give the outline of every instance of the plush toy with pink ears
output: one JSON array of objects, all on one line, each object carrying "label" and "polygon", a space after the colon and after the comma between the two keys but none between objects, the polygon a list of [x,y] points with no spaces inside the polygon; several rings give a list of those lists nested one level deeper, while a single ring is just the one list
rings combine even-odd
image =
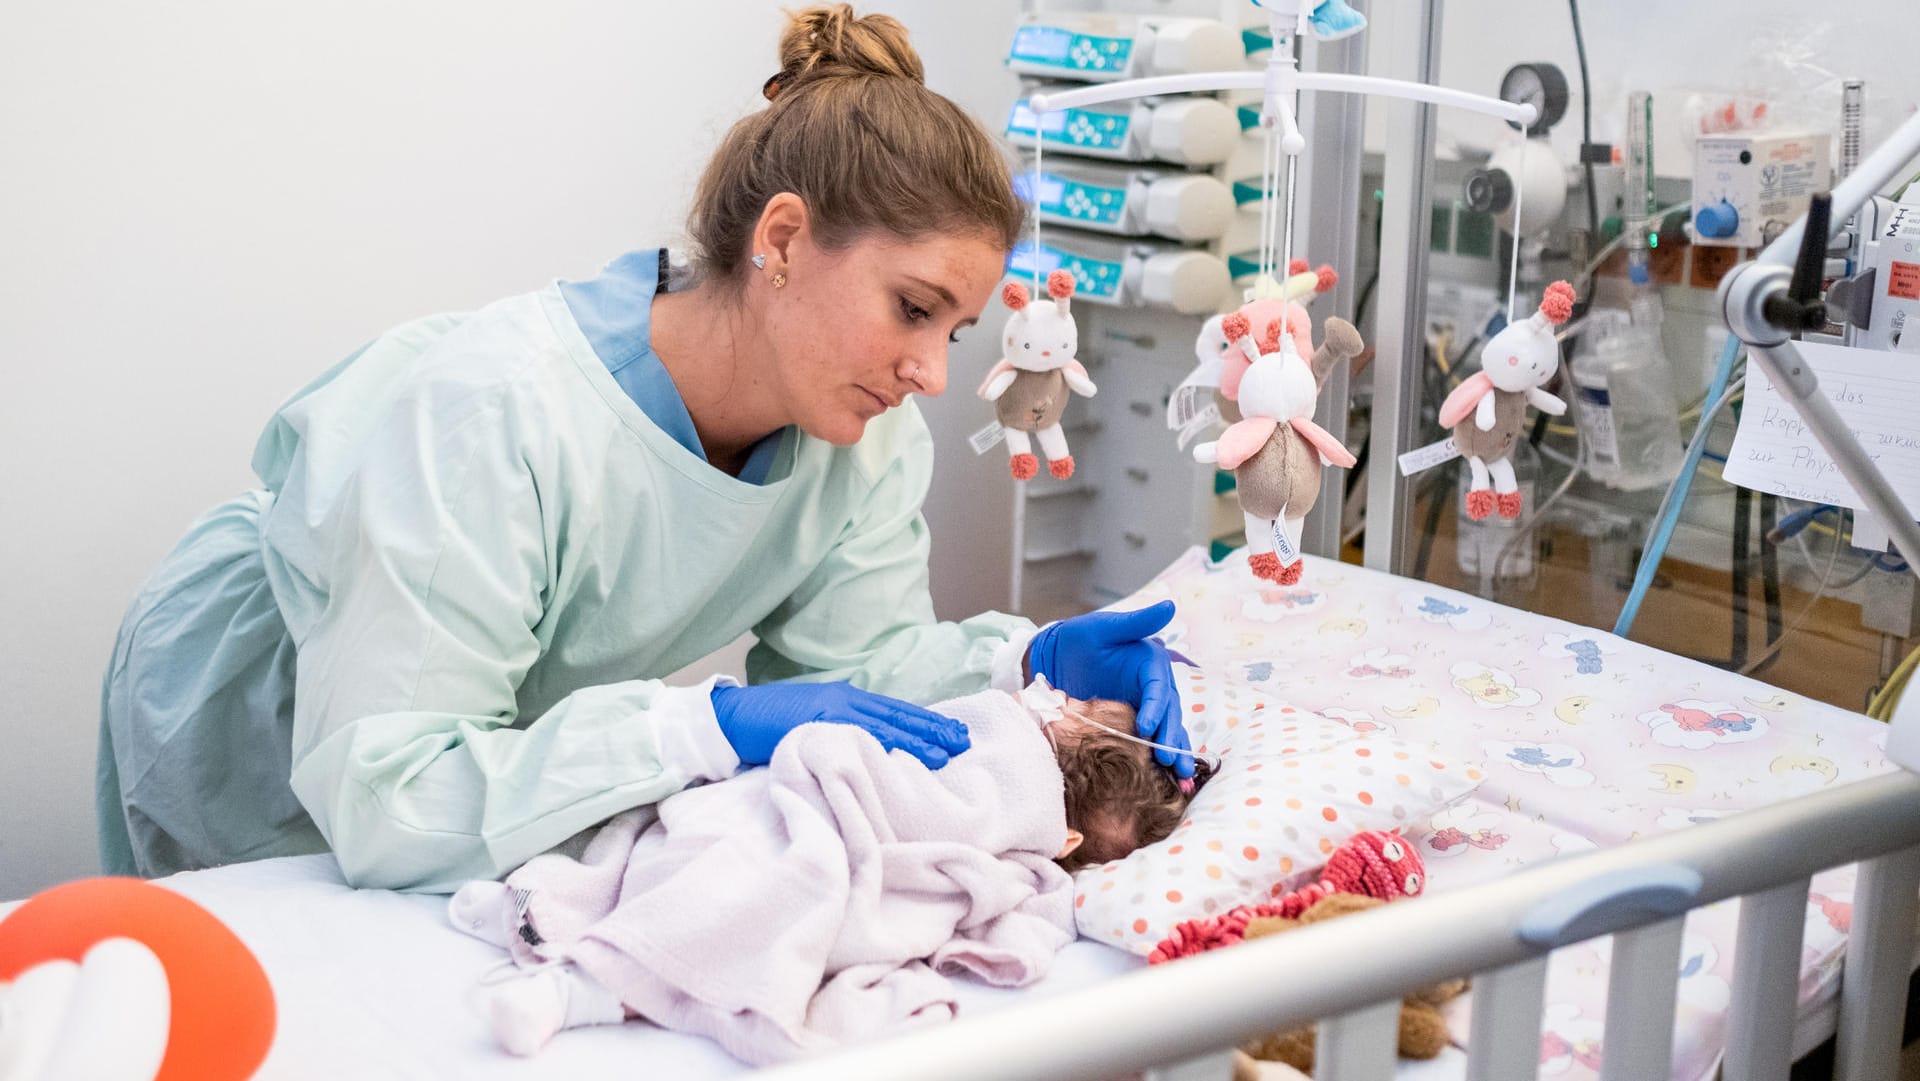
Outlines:
[{"label": "plush toy with pink ears", "polygon": [[1507,326],[1489,340],[1481,353],[1481,369],[1449,394],[1438,415],[1441,425],[1451,429],[1453,441],[1473,473],[1464,506],[1471,520],[1483,519],[1496,510],[1504,518],[1516,518],[1523,510],[1510,456],[1525,428],[1526,408],[1529,404],[1551,415],[1565,414],[1567,403],[1541,389],[1558,371],[1559,350],[1553,327],[1566,321],[1571,315],[1576,293],[1567,281],[1555,281],[1547,287],[1538,310],[1532,316]]},{"label": "plush toy with pink ears", "polygon": [[1054,303],[1050,306],[1032,303],[1027,288],[1019,282],[1008,282],[1002,289],[1002,300],[1012,311],[1003,331],[1003,358],[993,366],[977,392],[980,397],[995,404],[997,420],[1005,430],[1013,478],[1026,481],[1038,473],[1038,459],[1032,452],[1030,434],[1037,437],[1053,478],[1071,478],[1076,467],[1060,424],[1071,391],[1091,398],[1098,390],[1077,357],[1077,330],[1069,305],[1076,284],[1070,271],[1054,270],[1047,279],[1048,292]]},{"label": "plush toy with pink ears", "polygon": [[1222,319],[1222,334],[1249,362],[1237,391],[1242,414],[1216,441],[1194,447],[1194,459],[1233,472],[1248,539],[1248,564],[1253,576],[1287,586],[1297,584],[1304,570],[1299,551],[1305,517],[1318,499],[1323,464],[1349,469],[1356,460],[1341,442],[1313,421],[1320,380],[1328,370],[1358,354],[1364,346],[1356,329],[1343,320],[1330,316],[1313,361],[1299,354],[1293,336],[1278,318],[1269,324],[1256,344],[1247,315],[1237,312]]}]

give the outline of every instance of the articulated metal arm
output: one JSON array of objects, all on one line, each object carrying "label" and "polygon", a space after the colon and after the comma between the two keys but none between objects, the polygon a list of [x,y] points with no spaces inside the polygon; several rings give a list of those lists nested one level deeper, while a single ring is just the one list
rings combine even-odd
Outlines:
[{"label": "articulated metal arm", "polygon": [[[1820,393],[1818,379],[1789,338],[1789,328],[1777,324],[1792,321],[1794,310],[1805,308],[1806,296],[1795,296],[1790,268],[1808,233],[1808,218],[1803,216],[1764,249],[1757,261],[1738,265],[1723,279],[1717,296],[1729,330],[1750,346],[1750,356],[1801,417],[1876,518],[1885,523],[1900,554],[1916,574],[1920,574],[1920,525],[1854,437],[1827,397]],[[1920,151],[1920,116],[1908,120],[1832,193],[1831,219],[1844,221],[1852,217]],[[1813,240],[1824,257],[1826,221],[1815,222]]]}]

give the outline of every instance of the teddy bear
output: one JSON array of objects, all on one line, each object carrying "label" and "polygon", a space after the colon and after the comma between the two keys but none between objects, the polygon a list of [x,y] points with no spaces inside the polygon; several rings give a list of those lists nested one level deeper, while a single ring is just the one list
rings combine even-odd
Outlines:
[{"label": "teddy bear", "polygon": [[[1403,1002],[1399,1020],[1398,1052],[1403,1058],[1434,1059],[1449,1043],[1449,1031],[1438,1007],[1465,991],[1468,981],[1455,978],[1409,994]],[[1241,1066],[1240,1057],[1281,1062],[1308,1074],[1313,1070],[1315,1031],[1312,1024],[1269,1035],[1243,1045],[1236,1057],[1236,1080],[1260,1076],[1251,1062]],[[1359,894],[1334,892],[1318,899],[1297,917],[1263,916],[1247,922],[1243,940],[1251,940],[1386,905],[1386,900]]]}]

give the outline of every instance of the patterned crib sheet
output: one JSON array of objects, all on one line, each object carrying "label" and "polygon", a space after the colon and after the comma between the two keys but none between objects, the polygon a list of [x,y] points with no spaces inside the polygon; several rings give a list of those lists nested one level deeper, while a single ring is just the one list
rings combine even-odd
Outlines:
[{"label": "patterned crib sheet", "polygon": [[[1431,743],[1436,753],[1486,762],[1487,776],[1473,795],[1438,814],[1412,834],[1428,864],[1431,892],[1457,888],[1504,876],[1529,863],[1718,818],[1895,769],[1883,754],[1886,729],[1872,719],[1598,631],[1403,578],[1310,556],[1301,584],[1285,589],[1254,579],[1240,550],[1216,565],[1195,547],[1119,607],[1171,598],[1179,609],[1164,638],[1202,667],[1261,688],[1350,725]],[[1712,1077],[1724,1048],[1738,904],[1730,901],[1698,910],[1687,919],[1680,974],[1673,1078],[1694,1081]],[[1550,963],[1541,1054],[1541,1077],[1598,1078],[1609,942],[1604,939],[1558,950]],[[1815,876],[1808,907],[1800,994],[1803,1013],[1836,994],[1855,875],[1850,866]],[[1452,1017],[1458,1043],[1465,1043],[1467,1008]]]}]

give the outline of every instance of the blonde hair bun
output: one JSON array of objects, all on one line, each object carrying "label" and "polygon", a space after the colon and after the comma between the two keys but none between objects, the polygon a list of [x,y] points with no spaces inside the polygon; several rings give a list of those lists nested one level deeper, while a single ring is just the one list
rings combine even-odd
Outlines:
[{"label": "blonde hair bun", "polygon": [[850,3],[813,6],[788,14],[788,24],[778,44],[783,85],[812,75],[855,74],[903,78],[925,85],[924,67],[902,22],[883,14],[856,16]]},{"label": "blonde hair bun", "polygon": [[814,242],[827,251],[841,251],[869,234],[910,242],[934,235],[973,234],[1008,252],[1022,233],[1026,209],[1012,189],[1011,168],[999,142],[959,106],[925,86],[923,67],[900,21],[880,14],[857,18],[843,2],[791,12],[779,45],[783,68],[761,88],[771,105],[747,113],[728,130],[704,171],[695,194],[688,227],[697,266],[704,277],[743,287],[752,271],[753,235],[769,202],[782,193],[796,194],[805,204]]}]

